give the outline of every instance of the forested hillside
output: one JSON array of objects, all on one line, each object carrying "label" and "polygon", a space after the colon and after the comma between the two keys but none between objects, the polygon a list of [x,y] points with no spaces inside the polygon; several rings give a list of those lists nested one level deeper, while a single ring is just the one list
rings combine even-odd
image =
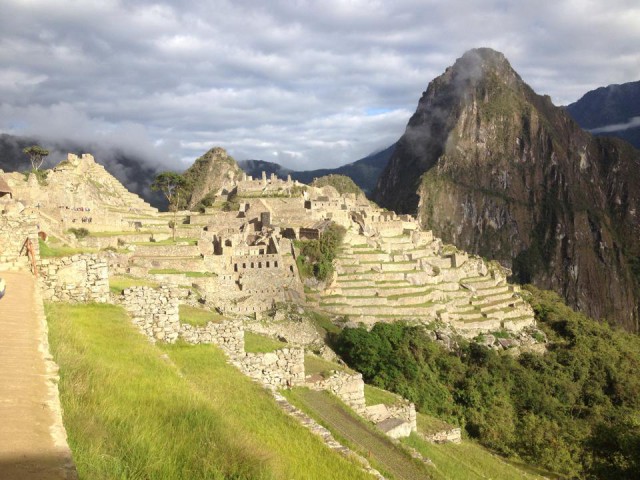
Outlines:
[{"label": "forested hillside", "polygon": [[599,323],[567,307],[556,294],[528,287],[540,327],[544,330],[550,342],[546,355],[526,353],[516,358],[505,352],[499,353],[475,343],[463,343],[453,351],[448,351],[433,339],[426,328],[403,323],[378,324],[369,332],[362,328],[346,329],[336,338],[336,349],[349,366],[363,373],[366,381],[398,393],[415,402],[419,411],[434,414],[462,426],[468,435],[503,454],[517,456],[533,464],[576,478],[640,478],[640,379],[637,374],[640,368],[640,338]]}]

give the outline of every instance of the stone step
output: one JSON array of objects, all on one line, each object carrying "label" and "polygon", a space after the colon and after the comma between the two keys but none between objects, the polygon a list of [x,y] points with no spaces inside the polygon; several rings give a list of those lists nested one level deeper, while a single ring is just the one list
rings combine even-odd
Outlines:
[{"label": "stone step", "polygon": [[489,288],[497,285],[497,281],[493,278],[488,276],[482,277],[469,277],[461,279],[459,283],[464,284],[476,290],[481,289]]},{"label": "stone step", "polygon": [[509,292],[513,292],[513,287],[505,283],[504,284],[500,284],[489,287],[483,288],[476,288],[476,296],[481,297],[500,293]]},{"label": "stone step", "polygon": [[472,297],[472,304],[480,307],[481,306],[490,305],[502,301],[507,301],[513,298],[513,292],[507,290],[506,292],[489,295],[482,297]]},{"label": "stone step", "polygon": [[451,312],[449,317],[454,320],[463,321],[473,321],[487,319],[483,314],[476,310],[472,311],[466,312],[461,313]]}]

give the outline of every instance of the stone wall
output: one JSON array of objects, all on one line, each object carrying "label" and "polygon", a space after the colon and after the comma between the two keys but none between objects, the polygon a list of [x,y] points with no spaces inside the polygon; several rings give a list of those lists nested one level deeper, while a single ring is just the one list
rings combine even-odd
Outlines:
[{"label": "stone wall", "polygon": [[366,406],[364,392],[364,382],[360,373],[353,374],[345,372],[335,372],[330,377],[314,383],[308,383],[305,385],[314,390],[327,390],[334,394],[343,401],[355,411],[360,414],[364,412]]},{"label": "stone wall", "polygon": [[208,344],[212,343],[217,345],[232,359],[243,357],[245,353],[244,346],[244,331],[241,322],[227,321],[218,323],[209,322],[205,327],[196,327],[186,324],[182,324],[180,328],[180,337],[190,344]]},{"label": "stone wall", "polygon": [[123,290],[122,304],[130,314],[133,322],[145,335],[153,341],[160,340],[170,343],[174,343],[178,339],[180,332],[179,307],[179,293],[174,289],[167,287],[156,289],[149,287],[133,287]]},{"label": "stone wall", "polygon": [[0,264],[5,263],[19,263],[24,266],[28,264],[26,253],[23,246],[27,238],[31,240],[36,254],[36,258],[39,258],[39,249],[37,219],[37,215],[28,209],[22,210],[13,202],[9,205],[0,204]]},{"label": "stone wall", "polygon": [[409,403],[400,397],[399,398],[400,403],[393,405],[388,405],[380,404],[366,407],[363,413],[363,417],[377,424],[390,418],[398,418],[404,420],[410,425],[411,431],[417,431],[417,420],[415,406],[413,403]]},{"label": "stone wall", "polygon": [[44,299],[51,301],[74,302],[91,302],[106,303],[109,299],[109,291],[108,268],[106,260],[94,254],[80,254],[69,257],[42,259],[39,264],[40,282]]},{"label": "stone wall", "polygon": [[259,380],[266,385],[276,387],[290,387],[304,384],[304,350],[300,348],[283,348],[274,352],[266,353],[247,353],[241,361],[241,369],[246,375]]},{"label": "stone wall", "polygon": [[449,442],[456,443],[461,443],[462,439],[461,434],[461,428],[450,428],[452,429],[444,430],[431,434],[420,434],[421,437],[430,442],[435,443],[445,443]]}]

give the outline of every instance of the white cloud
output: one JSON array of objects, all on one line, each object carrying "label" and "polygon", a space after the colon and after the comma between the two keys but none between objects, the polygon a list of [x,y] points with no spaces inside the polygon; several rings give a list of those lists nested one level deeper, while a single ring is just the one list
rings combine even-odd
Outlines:
[{"label": "white cloud", "polygon": [[640,9],[635,1],[613,0],[609,2],[560,0],[556,2],[488,0],[443,2],[434,0],[271,0],[160,1],[86,0],[72,3],[60,0],[4,1],[0,5],[0,114],[0,128],[8,132],[127,144],[153,161],[172,162],[181,169],[211,146],[222,145],[238,158],[276,159],[293,168],[314,168],[347,163],[390,144],[399,137],[427,84],[471,47],[488,46],[504,52],[518,72],[538,93],[549,94],[557,104],[569,104],[591,88],[640,79]]}]

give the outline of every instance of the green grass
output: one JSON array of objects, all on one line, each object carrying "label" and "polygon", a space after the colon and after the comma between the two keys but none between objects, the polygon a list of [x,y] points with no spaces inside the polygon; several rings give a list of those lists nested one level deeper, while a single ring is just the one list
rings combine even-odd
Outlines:
[{"label": "green grass", "polygon": [[46,258],[61,257],[84,253],[95,253],[99,250],[95,248],[79,247],[70,247],[65,245],[55,244],[52,241],[48,244],[39,239],[40,258]]},{"label": "green grass", "polygon": [[329,377],[334,370],[347,372],[351,373],[355,373],[347,367],[324,359],[314,355],[306,355],[304,360],[305,368],[305,374],[308,375],[318,374],[326,378]]},{"label": "green grass", "polygon": [[378,469],[386,478],[411,479],[420,479],[431,478],[431,468],[422,463],[411,458],[407,451],[394,443],[380,431],[357,415],[336,397],[325,391],[320,392],[302,388],[295,388],[284,393],[289,400],[331,431],[334,437],[368,459],[374,468]]},{"label": "green grass", "polygon": [[369,406],[381,404],[388,405],[394,405],[400,402],[400,399],[395,395],[385,390],[376,387],[371,385],[365,384],[364,388],[365,400],[366,405]]},{"label": "green grass", "polygon": [[193,246],[197,245],[198,240],[191,238],[176,238],[175,241],[170,238],[163,240],[158,241],[140,242],[132,242],[132,245],[147,246],[162,246],[183,244],[185,243],[189,245],[189,246]]},{"label": "green grass", "polygon": [[60,390],[66,430],[80,479],[239,479],[333,478],[346,480],[369,478],[353,463],[328,449],[318,438],[280,410],[269,393],[227,363],[221,351],[213,345],[191,345],[153,346],[137,332],[122,309],[111,305],[82,305],[48,304],[46,308],[53,356],[60,367]]},{"label": "green grass", "polygon": [[137,278],[124,275],[119,276],[113,276],[109,278],[109,287],[111,292],[115,294],[120,294],[124,289],[137,286],[146,286],[156,288],[159,286],[158,283],[141,278]]},{"label": "green grass", "polygon": [[155,232],[148,230],[144,231],[112,231],[94,232],[90,232],[89,236],[94,237],[110,237],[119,236],[138,235],[142,235],[146,234],[150,235]]},{"label": "green grass", "polygon": [[183,304],[179,306],[180,322],[195,326],[203,326],[210,322],[219,323],[225,318],[216,312]]},{"label": "green grass", "polygon": [[416,414],[417,427],[419,432],[428,435],[434,434],[445,430],[449,430],[456,427],[437,418],[418,412]]},{"label": "green grass", "polygon": [[217,276],[213,273],[209,272],[184,271],[176,269],[151,269],[147,272],[150,274],[165,274],[163,275],[183,274],[189,278],[195,278],[212,277]]},{"label": "green grass", "polygon": [[319,333],[324,337],[328,333],[338,334],[341,330],[339,327],[333,324],[328,316],[319,312],[313,311],[308,311],[307,314],[310,321],[314,326]]},{"label": "green grass", "polygon": [[286,347],[287,343],[262,335],[249,331],[245,331],[245,351],[248,353],[268,353]]},{"label": "green grass", "polygon": [[433,444],[420,439],[416,434],[412,434],[408,439],[403,439],[401,442],[412,447],[431,460],[436,465],[437,473],[434,477],[438,479],[461,480],[489,479],[496,480],[529,479],[558,478],[541,471],[528,466],[509,462],[477,444],[469,441],[464,441],[460,444],[447,443],[443,444]]}]

